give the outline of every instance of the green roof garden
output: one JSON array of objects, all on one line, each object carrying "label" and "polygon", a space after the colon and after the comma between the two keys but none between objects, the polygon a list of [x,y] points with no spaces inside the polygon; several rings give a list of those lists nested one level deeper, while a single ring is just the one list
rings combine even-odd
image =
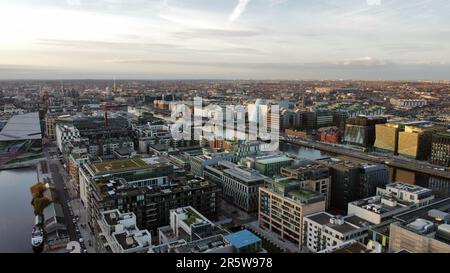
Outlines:
[{"label": "green roof garden", "polygon": [[189,226],[190,226],[195,223],[196,223],[197,219],[201,218],[200,217],[199,214],[195,212],[195,211],[190,208],[186,208],[185,210],[187,215],[187,218],[183,221]]},{"label": "green roof garden", "polygon": [[95,169],[98,173],[114,171],[122,171],[136,169],[142,169],[148,167],[147,163],[140,159],[126,159],[124,160],[116,160],[93,164],[93,165]]}]

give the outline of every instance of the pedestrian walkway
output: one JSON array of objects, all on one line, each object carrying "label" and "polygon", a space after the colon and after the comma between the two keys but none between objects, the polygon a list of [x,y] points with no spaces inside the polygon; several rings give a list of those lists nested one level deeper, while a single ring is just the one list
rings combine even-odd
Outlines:
[{"label": "pedestrian walkway", "polygon": [[259,221],[255,221],[248,224],[248,227],[258,235],[263,237],[282,249],[286,250],[286,252],[297,253],[301,252],[296,244],[292,243],[288,241],[283,241],[279,239],[278,235],[270,232],[266,230],[259,227],[258,222]]},{"label": "pedestrian walkway", "polygon": [[87,212],[85,208],[82,204],[80,199],[74,199],[69,202],[74,214],[74,217],[78,216],[79,218],[76,224],[77,233],[80,235],[83,240],[84,245],[88,253],[94,253],[96,252],[95,247],[95,237],[93,233],[91,231],[88,225],[88,221]]}]

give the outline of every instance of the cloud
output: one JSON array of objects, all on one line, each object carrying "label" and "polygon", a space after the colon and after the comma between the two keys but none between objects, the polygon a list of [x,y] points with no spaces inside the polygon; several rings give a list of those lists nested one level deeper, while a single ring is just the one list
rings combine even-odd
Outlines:
[{"label": "cloud", "polygon": [[239,0],[238,3],[229,17],[229,22],[233,22],[240,18],[240,17],[245,11],[247,7],[251,0]]},{"label": "cloud", "polygon": [[290,0],[270,0],[270,5],[271,7],[285,3],[289,1]]},{"label": "cloud", "polygon": [[367,4],[370,6],[380,6],[381,4],[381,0],[366,0]]},{"label": "cloud", "polygon": [[81,0],[68,0],[66,1],[69,6],[80,6],[81,4]]},{"label": "cloud", "polygon": [[207,28],[192,28],[186,30],[173,33],[178,37],[185,39],[192,38],[198,38],[205,37],[203,38],[218,37],[240,37],[238,38],[245,37],[258,36],[263,35],[267,33],[267,31],[260,29],[229,29]]}]

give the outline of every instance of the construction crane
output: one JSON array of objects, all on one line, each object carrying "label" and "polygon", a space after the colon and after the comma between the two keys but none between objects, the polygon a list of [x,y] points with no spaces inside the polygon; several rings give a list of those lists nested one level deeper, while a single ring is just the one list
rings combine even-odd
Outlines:
[{"label": "construction crane", "polygon": [[112,108],[112,105],[108,103],[104,103],[106,104],[103,104],[102,109],[104,113],[104,123],[105,127],[108,127],[109,126],[108,121],[108,110],[109,112]]},{"label": "construction crane", "polygon": [[107,102],[103,104],[102,109],[104,113],[105,128],[109,126],[108,119],[108,112],[110,112],[110,111],[118,108],[120,106],[114,105],[113,105],[110,103]]}]

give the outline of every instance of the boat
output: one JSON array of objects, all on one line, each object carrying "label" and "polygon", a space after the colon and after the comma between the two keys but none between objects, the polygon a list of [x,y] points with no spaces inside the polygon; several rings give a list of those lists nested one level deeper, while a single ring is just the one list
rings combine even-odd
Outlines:
[{"label": "boat", "polygon": [[31,240],[32,248],[35,253],[39,253],[42,252],[44,245],[44,231],[42,227],[37,225],[36,225],[33,227]]},{"label": "boat", "polygon": [[32,229],[31,238],[31,243],[32,249],[34,253],[42,253],[44,249],[45,245],[46,237],[46,232],[44,228],[44,216],[43,214],[44,208],[48,206],[52,201],[44,196],[44,192],[45,192],[47,188],[44,183],[39,182],[30,188],[32,195],[32,200],[31,205],[33,206],[35,215],[35,224]]}]

